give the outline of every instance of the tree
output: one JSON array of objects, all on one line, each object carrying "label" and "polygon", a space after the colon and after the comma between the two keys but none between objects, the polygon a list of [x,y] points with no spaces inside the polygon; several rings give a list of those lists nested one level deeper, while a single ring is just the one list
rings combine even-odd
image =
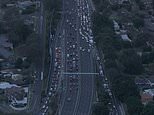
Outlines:
[{"label": "tree", "polygon": [[151,102],[144,107],[142,115],[154,115],[154,102]]},{"label": "tree", "polygon": [[107,59],[106,59],[104,63],[105,64],[105,68],[109,68],[107,69],[112,68],[117,68],[117,65],[115,60]]},{"label": "tree", "polygon": [[146,42],[150,40],[152,37],[150,34],[146,33],[142,33],[138,34],[136,39],[134,39],[133,43],[135,47],[142,47],[147,45],[147,43]]},{"label": "tree", "polygon": [[93,114],[96,115],[109,115],[109,110],[106,105],[100,104],[96,104],[95,106],[94,104]]},{"label": "tree", "polygon": [[133,21],[134,26],[138,29],[144,26],[144,19],[140,17],[136,16],[135,16],[132,21]]},{"label": "tree", "polygon": [[134,82],[134,78],[133,80],[130,76],[124,75],[120,75],[116,77],[112,83],[113,84],[112,86],[113,90],[115,93],[115,94],[120,101],[125,102],[128,97],[131,96],[139,97],[139,93],[137,87]]},{"label": "tree", "polygon": [[27,62],[33,62],[31,63],[36,64],[40,61],[41,57],[42,59],[41,54],[42,56],[41,52],[41,48],[39,47],[41,47],[38,39],[38,35],[36,34],[31,34],[27,39],[25,45],[24,45],[15,49],[18,51],[15,51],[19,53],[17,54],[19,54],[23,57],[27,57],[29,61]]},{"label": "tree", "polygon": [[112,84],[114,81],[115,80],[116,80],[120,74],[120,73],[117,68],[117,67],[113,68],[110,68],[106,70],[107,75],[109,78]]},{"label": "tree", "polygon": [[0,98],[0,102],[3,103],[7,103],[8,102],[8,98],[3,94],[3,96],[1,93]]},{"label": "tree", "polygon": [[141,0],[135,0],[138,5],[140,9],[140,10],[144,10],[145,8],[144,4],[143,3]]},{"label": "tree", "polygon": [[131,96],[127,98],[126,102],[129,114],[132,115],[141,115],[141,114],[143,107],[143,106],[139,98],[137,97]]},{"label": "tree", "polygon": [[18,68],[22,68],[22,66],[23,60],[20,58],[18,58],[15,63],[15,67]]},{"label": "tree", "polygon": [[119,56],[119,62],[121,62],[124,66],[125,67],[124,72],[128,73],[129,74],[141,74],[143,71],[144,70],[143,67],[141,59],[142,58],[138,55],[137,54],[134,50],[128,49],[130,50],[123,50]]},{"label": "tree", "polygon": [[33,31],[30,26],[26,25],[25,25],[23,21],[20,20],[16,22],[13,26],[10,32],[9,31],[9,35],[14,46],[15,47],[17,47],[19,44],[24,43],[25,43],[26,40],[29,35],[32,34]]}]

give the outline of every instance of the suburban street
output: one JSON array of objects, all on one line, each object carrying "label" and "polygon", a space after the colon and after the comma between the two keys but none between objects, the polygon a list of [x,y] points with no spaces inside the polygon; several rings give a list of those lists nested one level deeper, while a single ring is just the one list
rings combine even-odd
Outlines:
[{"label": "suburban street", "polygon": [[[42,81],[43,73],[44,69],[43,71],[44,65],[44,57],[42,56],[43,58],[39,58],[41,59],[40,66],[41,64],[40,68],[39,65],[35,73],[36,78],[33,85],[32,94],[29,104],[28,111],[29,112],[35,115],[38,115],[40,110],[41,102],[41,95]],[[44,31],[44,20],[43,1],[41,0],[40,4],[40,8],[39,23],[39,35],[40,33],[39,37],[40,35],[39,39],[39,42],[42,42],[42,39],[44,35],[43,33]],[[41,49],[44,49],[43,46],[39,46],[43,48]],[[44,52],[43,50],[42,52]]]}]

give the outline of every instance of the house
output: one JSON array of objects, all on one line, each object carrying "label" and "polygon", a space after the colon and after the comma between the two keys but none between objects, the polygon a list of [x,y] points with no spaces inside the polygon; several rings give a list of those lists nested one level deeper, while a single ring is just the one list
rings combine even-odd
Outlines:
[{"label": "house", "polygon": [[33,3],[32,1],[21,1],[23,2],[19,2],[17,3],[17,7],[18,7],[22,9],[26,9],[26,7],[28,7],[34,4]]},{"label": "house", "polygon": [[152,101],[153,101],[153,96],[146,92],[143,92],[141,95],[141,101],[143,105],[144,103],[144,105]]},{"label": "house", "polygon": [[22,100],[24,97],[26,93],[25,92],[23,88],[19,87],[17,87],[13,86],[13,87],[5,89],[5,94],[9,99],[13,99],[11,98],[18,100]]},{"label": "house", "polygon": [[151,77],[147,78],[147,79],[151,87],[153,87],[154,85],[154,77]]},{"label": "house", "polygon": [[141,0],[141,3],[142,1],[144,5],[146,10],[151,10],[153,6],[153,0]]},{"label": "house", "polygon": [[15,84],[11,84],[7,82],[0,82],[0,89],[7,89],[13,87],[20,87]]},{"label": "house", "polygon": [[151,86],[148,80],[144,78],[136,78],[135,81],[136,86],[137,85],[139,89],[147,89],[151,88]]},{"label": "house", "polygon": [[154,89],[147,89],[145,90],[144,91],[144,92],[150,94],[152,96],[154,96]]},{"label": "house", "polygon": [[115,31],[119,31],[120,29],[120,27],[118,23],[114,20],[113,19],[114,29]]},{"label": "house", "polygon": [[121,34],[121,36],[122,40],[131,42],[131,39],[129,38],[127,34]]}]

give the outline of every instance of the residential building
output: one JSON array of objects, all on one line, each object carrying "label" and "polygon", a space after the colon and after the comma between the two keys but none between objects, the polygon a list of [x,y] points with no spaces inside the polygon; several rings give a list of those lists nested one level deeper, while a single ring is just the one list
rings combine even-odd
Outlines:
[{"label": "residential building", "polygon": [[152,101],[153,101],[153,96],[146,92],[143,92],[141,95],[141,100],[142,104],[146,105],[147,104]]},{"label": "residential building", "polygon": [[140,0],[142,1],[144,5],[146,10],[151,10],[153,6],[153,0]]}]

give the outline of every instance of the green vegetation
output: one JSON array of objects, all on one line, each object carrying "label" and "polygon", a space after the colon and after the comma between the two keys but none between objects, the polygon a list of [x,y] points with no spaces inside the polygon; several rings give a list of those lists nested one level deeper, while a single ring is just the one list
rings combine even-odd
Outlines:
[{"label": "green vegetation", "polygon": [[31,27],[27,25],[25,25],[23,21],[19,20],[14,23],[16,24],[13,24],[12,28],[11,26],[11,31],[9,32],[9,36],[11,40],[11,42],[12,42],[14,47],[17,47],[22,44],[26,42],[28,35],[29,37],[31,33],[32,35],[32,31],[33,32]]},{"label": "green vegetation", "polygon": [[135,27],[138,29],[144,26],[144,19],[142,17],[136,16],[135,16],[132,21],[133,21]]},{"label": "green vegetation", "polygon": [[58,23],[61,17],[61,13],[62,3],[61,2],[63,1],[59,0],[54,1],[56,0],[47,0],[44,2],[44,6],[45,8],[47,21],[50,21],[46,23],[50,25],[51,23],[51,27],[50,30],[51,28],[51,33],[54,34],[55,34],[55,33],[57,26]]},{"label": "green vegetation", "polygon": [[150,102],[152,103],[147,104],[144,109],[143,112],[143,114],[141,115],[153,115],[154,111],[154,102]]},{"label": "green vegetation", "polygon": [[138,55],[137,54],[134,50],[130,49],[126,50],[122,50],[119,55],[119,61],[124,67],[124,71],[122,72],[129,74],[133,74],[133,75],[137,74],[141,74],[143,71],[144,70],[142,64],[141,57]]},{"label": "green vegetation", "polygon": [[[137,98],[133,96],[132,97],[130,96],[126,101],[127,106],[129,114],[132,115],[141,115],[143,107],[143,106],[140,100]],[[146,115],[147,115],[147,114],[146,113]]]},{"label": "green vegetation", "polygon": [[36,11],[36,7],[37,6],[33,5],[26,8],[27,9],[22,10],[22,14],[24,15],[25,14],[30,14],[35,12]]},{"label": "green vegetation", "polygon": [[93,115],[109,115],[109,111],[106,105],[101,104],[97,104],[95,105],[94,106]]},{"label": "green vegetation", "polygon": [[142,1],[140,0],[135,0],[135,1],[138,5],[140,10],[144,10],[145,8],[145,7]]},{"label": "green vegetation", "polygon": [[[140,75],[144,73],[145,72],[144,65],[142,64],[147,64],[152,63],[154,59],[154,55],[152,47],[148,44],[149,39],[151,39],[150,35],[146,33],[138,33],[136,37],[130,42],[122,41],[119,36],[114,33],[113,24],[112,20],[110,19],[110,15],[112,15],[107,12],[103,12],[107,10],[111,13],[113,12],[111,12],[113,8],[109,5],[107,0],[94,0],[94,2],[96,6],[97,11],[93,13],[93,31],[96,44],[100,52],[103,52],[103,56],[105,68],[106,75],[109,79],[111,83],[113,92],[119,100],[127,105],[127,109],[129,114],[132,115],[142,115],[145,111],[140,99],[140,96],[139,91],[134,81],[136,75]],[[133,23],[135,28],[139,30],[141,28],[144,26],[144,22],[143,17],[139,15],[135,15],[132,19],[132,23]],[[100,103],[98,107],[102,108],[105,106],[104,105]],[[142,55],[138,55],[140,51],[142,51]],[[96,111],[94,110],[97,115],[97,108]],[[130,9],[125,8],[128,10]]]}]

